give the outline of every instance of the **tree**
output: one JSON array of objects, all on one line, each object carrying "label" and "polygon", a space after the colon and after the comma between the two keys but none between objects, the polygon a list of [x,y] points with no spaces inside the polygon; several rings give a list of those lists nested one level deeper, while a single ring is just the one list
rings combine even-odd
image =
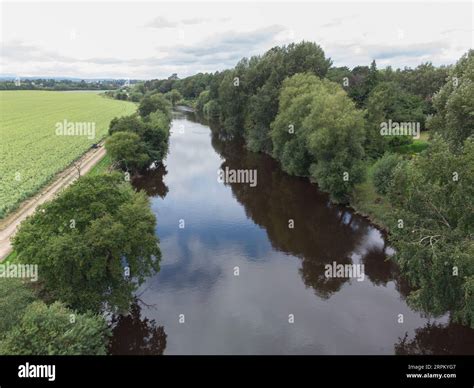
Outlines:
[{"label": "tree", "polygon": [[311,178],[316,181],[321,189],[330,193],[333,200],[340,202],[347,202],[354,185],[362,181],[364,176],[364,169],[362,163],[364,155],[363,144],[365,137],[364,119],[362,113],[356,109],[355,105],[339,85],[328,82],[323,88],[322,93],[318,93],[313,99],[311,107],[311,113],[304,119],[303,126],[307,128],[310,134],[308,138],[308,151],[315,161],[310,168]]},{"label": "tree", "polygon": [[358,108],[363,108],[369,95],[371,91],[369,87],[368,81],[371,69],[367,66],[358,66],[353,68],[349,80],[349,85],[348,92],[349,96],[353,99],[356,104]]},{"label": "tree", "polygon": [[292,175],[303,176],[309,176],[309,166],[315,161],[310,155],[307,149],[307,143],[308,137],[307,128],[303,126],[303,121],[308,116],[311,111],[311,104],[315,94],[319,92],[321,85],[316,76],[309,74],[298,74],[286,80],[283,85],[279,101],[280,101],[278,113],[274,121],[271,126],[271,136],[273,147],[272,156],[279,160],[284,171]]},{"label": "tree", "polygon": [[171,118],[168,112],[163,112],[158,110],[148,115],[145,121],[145,128],[142,137],[149,157],[152,162],[161,162],[167,154],[169,145],[169,141]]},{"label": "tree", "polygon": [[137,134],[132,132],[116,132],[106,140],[105,146],[111,158],[119,164],[120,168],[130,171],[140,170],[146,167],[151,163],[151,159],[146,151],[145,145]]},{"label": "tree", "polygon": [[322,80],[311,74],[297,74],[284,82],[280,98],[280,105],[278,114],[272,126],[271,136],[273,143],[273,154],[282,164],[283,169],[291,174],[309,176],[318,183],[322,190],[329,192],[335,201],[345,202],[354,184],[360,182],[363,176],[361,161],[364,155],[362,144],[364,140],[364,124],[362,113],[357,111],[354,104],[340,86],[327,80]]},{"label": "tree", "polygon": [[163,112],[171,112],[171,103],[165,98],[163,94],[157,92],[156,94],[145,96],[140,103],[138,110],[139,114],[143,118],[147,116],[151,113],[159,110]]},{"label": "tree", "polygon": [[298,73],[308,72],[321,78],[325,76],[331,64],[331,60],[326,58],[323,50],[316,43],[304,42],[292,44],[282,48],[274,48],[265,53],[262,58],[254,58],[249,63],[249,68],[247,72],[246,83],[250,97],[245,112],[245,136],[247,147],[254,152],[262,152],[271,153],[272,144],[269,132],[271,124],[278,112],[278,101],[282,84],[285,79]]},{"label": "tree", "polygon": [[112,119],[109,125],[109,135],[112,135],[117,132],[121,132],[126,131],[135,133],[140,136],[141,136],[144,130],[144,126],[143,122],[138,115],[134,114],[133,115],[125,116],[118,118],[116,117]]},{"label": "tree", "polygon": [[389,193],[389,199],[396,208],[397,225],[391,229],[391,240],[396,250],[396,259],[403,273],[409,280],[413,289],[409,299],[411,305],[431,314],[438,315],[451,311],[455,320],[474,326],[474,245],[473,241],[474,213],[473,203],[469,199],[474,198],[474,139],[466,139],[461,153],[457,155],[451,152],[447,143],[437,136],[426,151],[406,163],[397,166]]},{"label": "tree", "polygon": [[242,134],[244,123],[245,109],[247,102],[246,86],[244,77],[246,64],[244,60],[238,63],[238,65],[235,70],[227,71],[219,87],[219,101],[221,117],[220,117],[223,125],[223,129],[229,134],[233,135]]},{"label": "tree", "polygon": [[210,93],[207,89],[199,94],[198,99],[197,97],[195,108],[197,112],[201,114],[203,113],[204,105],[210,101]]},{"label": "tree", "polygon": [[424,102],[424,112],[426,115],[435,113],[432,102],[433,97],[446,82],[449,68],[444,66],[436,68],[430,62],[419,65],[414,69],[406,68],[401,71],[398,70],[395,74],[395,81],[405,90],[422,98]]},{"label": "tree", "polygon": [[184,98],[189,99],[194,99],[198,97],[200,93],[208,88],[212,75],[207,73],[199,73],[192,76],[182,79],[178,80],[173,83],[173,88],[179,91]]},{"label": "tree", "polygon": [[215,100],[211,100],[205,104],[203,108],[203,112],[204,116],[210,120],[218,120],[220,115],[220,108],[218,102]]},{"label": "tree", "polygon": [[303,41],[297,44],[293,43],[286,48],[287,54],[286,62],[287,72],[288,75],[293,75],[298,73],[309,72],[316,75],[321,78],[325,77],[326,74],[332,63],[331,59],[325,57],[324,52],[321,47],[313,42]]},{"label": "tree", "polygon": [[444,137],[455,151],[459,151],[462,146],[465,139],[474,134],[474,50],[471,50],[461,58],[450,72],[447,82],[434,97],[433,102],[436,113],[429,122],[429,127]]},{"label": "tree", "polygon": [[345,88],[349,87],[349,80],[351,76],[351,71],[349,68],[344,66],[345,67],[331,67],[328,71],[326,75],[326,78],[333,82],[337,83]]},{"label": "tree", "polygon": [[373,170],[372,180],[377,193],[382,194],[386,194],[392,181],[394,172],[397,166],[401,159],[398,155],[389,153],[385,153],[382,158],[378,159],[374,165]]},{"label": "tree", "polygon": [[0,339],[6,333],[18,324],[27,306],[35,300],[34,294],[31,288],[24,284],[20,279],[0,279],[0,310],[2,313],[0,319]]},{"label": "tree", "polygon": [[101,316],[89,313],[79,314],[72,310],[67,309],[62,303],[56,302],[49,306],[38,300],[27,307],[19,323],[8,332],[0,343],[0,354],[7,355],[105,355],[109,332],[105,319]]},{"label": "tree", "polygon": [[[146,168],[153,162],[161,162],[168,150],[171,118],[171,113],[169,109],[169,101],[165,105],[150,113],[146,117],[142,118],[137,115],[132,115],[119,118],[115,118],[110,122],[109,133],[112,136],[106,141],[106,146],[111,152],[112,158],[119,163],[120,167],[134,171],[140,170]],[[123,134],[117,135],[118,131]]]},{"label": "tree", "polygon": [[165,98],[166,98],[171,102],[172,106],[175,106],[183,97],[179,91],[175,89],[173,89],[165,94]]},{"label": "tree", "polygon": [[390,120],[399,123],[419,123],[420,130],[424,128],[425,116],[423,112],[423,102],[420,98],[401,89],[401,87],[394,82],[381,82],[371,92],[367,102],[366,116],[367,122],[366,129],[367,135],[364,147],[368,155],[375,157],[382,155],[390,145],[395,146],[411,142],[413,138],[408,136],[391,136],[383,137],[380,131],[382,123],[386,123]]},{"label": "tree", "polygon": [[135,91],[135,92],[130,93],[129,100],[133,102],[139,102],[143,96],[144,95],[140,93]]},{"label": "tree", "polygon": [[148,199],[144,193],[136,193],[119,172],[112,174],[82,177],[63,192],[53,201],[40,206],[36,213],[23,222],[13,241],[19,262],[39,265],[41,272],[40,280],[47,295],[54,299],[60,299],[69,306],[82,312],[88,310],[94,311],[127,309],[134,291],[150,274],[159,269],[160,252],[155,231],[156,220],[148,205]]},{"label": "tree", "polygon": [[276,75],[269,78],[265,84],[260,88],[256,94],[251,97],[248,106],[248,111],[245,128],[245,136],[248,149],[254,152],[263,152],[270,153],[272,149],[272,145],[270,135],[270,125],[278,113],[278,99],[280,91],[280,82]]}]

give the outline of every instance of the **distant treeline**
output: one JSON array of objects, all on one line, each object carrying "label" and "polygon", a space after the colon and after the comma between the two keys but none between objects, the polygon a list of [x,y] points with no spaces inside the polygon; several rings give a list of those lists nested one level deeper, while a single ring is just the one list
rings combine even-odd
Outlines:
[{"label": "distant treeline", "polygon": [[[91,81],[79,80],[81,81],[64,79],[59,80],[57,79],[19,79],[15,80],[4,80],[0,81],[0,90],[56,90],[60,91],[71,90],[112,90],[121,88],[125,82],[124,80],[105,80]],[[131,85],[137,81],[130,81]]]}]

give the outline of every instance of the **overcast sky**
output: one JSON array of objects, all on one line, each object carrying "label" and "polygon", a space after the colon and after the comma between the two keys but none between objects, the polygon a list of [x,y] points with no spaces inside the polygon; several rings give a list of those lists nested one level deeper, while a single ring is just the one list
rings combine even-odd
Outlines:
[{"label": "overcast sky", "polygon": [[118,78],[141,79],[163,78],[177,72],[180,78],[200,72],[212,72],[232,67],[242,58],[263,53],[272,46],[307,40],[317,42],[337,66],[367,65],[375,58],[379,67],[414,67],[423,62],[430,61],[437,65],[453,63],[473,45],[473,3],[436,3],[386,2],[382,3],[350,2],[313,2],[309,3],[277,2],[228,2],[214,3],[195,1],[191,3],[179,2],[160,2],[146,3],[109,1],[105,3],[47,3],[38,1],[34,3],[1,3],[1,51],[0,76],[61,76],[85,78]]}]

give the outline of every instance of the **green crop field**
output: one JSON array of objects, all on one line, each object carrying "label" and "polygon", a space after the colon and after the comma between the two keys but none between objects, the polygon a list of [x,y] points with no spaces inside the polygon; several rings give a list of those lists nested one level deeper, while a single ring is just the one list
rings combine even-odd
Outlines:
[{"label": "green crop field", "polygon": [[107,133],[109,123],[113,117],[130,114],[136,111],[136,105],[133,103],[105,98],[97,93],[89,92],[22,91],[21,91],[0,91],[0,218],[2,218],[22,201],[35,193],[58,173],[63,170],[86,151],[95,143],[99,142]]}]

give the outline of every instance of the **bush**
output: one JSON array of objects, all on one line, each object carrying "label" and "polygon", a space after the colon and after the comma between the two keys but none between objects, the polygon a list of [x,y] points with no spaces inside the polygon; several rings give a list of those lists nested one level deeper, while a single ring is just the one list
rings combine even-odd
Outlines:
[{"label": "bush", "polygon": [[61,302],[56,302],[49,306],[40,300],[29,305],[17,326],[7,333],[0,344],[0,354],[5,355],[105,355],[109,332],[105,319],[101,316],[89,313],[83,314],[76,314],[74,310],[67,309]]},{"label": "bush", "polygon": [[393,178],[393,174],[396,167],[401,160],[400,156],[394,154],[386,153],[374,164],[373,171],[372,180],[376,190],[378,194],[386,194],[391,183]]},{"label": "bush", "polygon": [[20,279],[0,279],[0,309],[1,313],[0,322],[0,338],[17,324],[21,319],[27,306],[35,300],[35,298],[31,288],[27,287]]}]

